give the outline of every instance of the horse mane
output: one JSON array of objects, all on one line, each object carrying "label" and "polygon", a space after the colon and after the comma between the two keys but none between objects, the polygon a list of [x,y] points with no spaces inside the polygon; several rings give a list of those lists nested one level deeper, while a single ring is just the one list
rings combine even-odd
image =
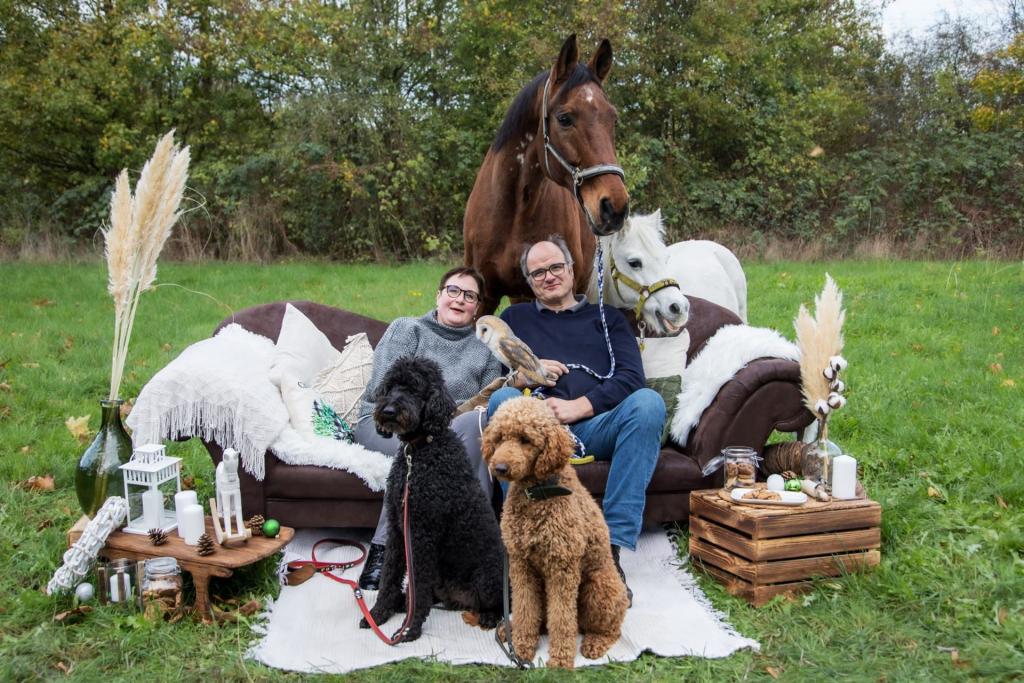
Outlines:
[{"label": "horse mane", "polygon": [[[536,94],[542,88],[550,71],[545,70],[533,78],[519,93],[513,101],[499,129],[491,146],[491,151],[498,152],[511,140],[521,139],[526,133],[533,133],[535,128],[536,124],[531,125],[531,119],[530,114]],[[601,87],[601,82],[588,66],[578,62],[562,88],[570,90],[590,82],[596,83]]]},{"label": "horse mane", "polygon": [[651,214],[630,216],[627,220],[629,233],[635,234],[643,247],[652,253],[656,253],[665,248],[665,230],[663,224],[656,212]]}]

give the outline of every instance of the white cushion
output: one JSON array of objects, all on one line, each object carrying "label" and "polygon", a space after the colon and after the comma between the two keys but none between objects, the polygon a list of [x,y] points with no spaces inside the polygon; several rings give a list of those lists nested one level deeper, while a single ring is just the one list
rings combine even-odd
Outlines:
[{"label": "white cushion", "polygon": [[337,413],[314,388],[307,386],[292,375],[286,373],[282,376],[280,386],[282,398],[287,409],[291,426],[306,439],[326,438],[340,440],[350,440],[353,432],[352,425],[344,421],[339,422]]},{"label": "white cushion", "polygon": [[690,343],[690,336],[688,330],[684,330],[677,335],[672,337],[646,338],[641,353],[645,375],[649,378],[660,378],[678,375],[682,375],[687,363],[687,355]]},{"label": "white cushion", "polygon": [[319,395],[331,405],[339,416],[353,426],[358,418],[360,405],[373,371],[373,349],[368,340],[366,333],[358,333],[347,338],[345,346],[334,363],[322,369],[314,379],[312,385]]},{"label": "white cushion", "polygon": [[293,377],[310,388],[314,379],[321,370],[336,363],[340,355],[325,334],[318,329],[305,315],[291,304],[287,304],[271,365],[271,380],[277,384],[285,375]]}]

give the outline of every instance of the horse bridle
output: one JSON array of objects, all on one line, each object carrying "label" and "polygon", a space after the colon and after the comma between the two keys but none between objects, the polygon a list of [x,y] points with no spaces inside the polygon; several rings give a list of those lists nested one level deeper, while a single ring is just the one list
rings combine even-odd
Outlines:
[{"label": "horse bridle", "polygon": [[584,181],[591,178],[607,174],[614,174],[625,180],[623,168],[614,164],[599,164],[584,168],[580,168],[569,163],[550,142],[548,123],[548,99],[550,84],[550,75],[545,82],[542,104],[542,128],[544,147],[544,159],[545,167],[548,177],[552,177],[548,160],[549,152],[570,175],[573,181],[573,191],[574,195],[585,214],[592,230],[596,233],[596,222],[586,206],[580,193],[580,189]]}]

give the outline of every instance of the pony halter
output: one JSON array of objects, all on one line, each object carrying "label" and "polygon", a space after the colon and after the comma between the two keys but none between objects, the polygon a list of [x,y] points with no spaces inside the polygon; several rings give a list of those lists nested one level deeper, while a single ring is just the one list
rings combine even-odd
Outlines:
[{"label": "pony halter", "polygon": [[634,309],[635,316],[639,324],[643,323],[642,316],[644,307],[648,298],[662,289],[670,287],[681,288],[677,281],[671,278],[664,278],[649,285],[645,285],[633,279],[621,272],[615,263],[613,255],[609,253],[610,271],[614,286],[620,298],[624,298],[621,293],[620,283],[635,291],[639,296],[638,301]]},{"label": "pony halter", "polygon": [[545,82],[542,103],[542,128],[544,147],[544,159],[545,167],[548,177],[552,177],[548,158],[550,153],[556,160],[569,174],[573,181],[573,194],[584,212],[592,230],[596,232],[596,222],[586,206],[580,193],[580,188],[585,180],[602,175],[611,174],[617,175],[625,181],[624,170],[620,166],[613,164],[599,164],[584,168],[580,168],[569,163],[550,142],[548,123],[548,98],[550,86],[550,74]]}]

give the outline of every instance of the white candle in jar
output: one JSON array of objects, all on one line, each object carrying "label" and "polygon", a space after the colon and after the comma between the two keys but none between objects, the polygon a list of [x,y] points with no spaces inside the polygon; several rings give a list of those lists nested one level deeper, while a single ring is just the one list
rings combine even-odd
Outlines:
[{"label": "white candle in jar", "polygon": [[183,534],[182,535],[186,544],[194,546],[198,544],[200,536],[205,532],[205,520],[203,508],[197,504],[186,506],[181,513]]},{"label": "white candle in jar", "polygon": [[175,506],[175,512],[177,527],[177,533],[179,537],[184,538],[183,522],[182,517],[182,513],[185,508],[190,505],[195,505],[198,503],[196,491],[186,490],[176,493],[174,498]]},{"label": "white candle in jar", "polygon": [[856,474],[857,463],[856,459],[846,454],[837,456],[833,459],[832,466],[833,475],[832,480],[832,497],[838,499],[851,499],[855,497],[856,483],[857,479]]},{"label": "white candle in jar", "polygon": [[163,495],[160,489],[149,489],[142,494],[143,514],[143,518],[146,529],[162,528]]},{"label": "white candle in jar", "polygon": [[130,600],[132,596],[132,588],[130,575],[126,573],[119,573],[115,572],[109,577],[110,597],[110,601],[116,603],[122,601],[121,594],[121,587],[122,581],[127,588],[127,599]]}]

